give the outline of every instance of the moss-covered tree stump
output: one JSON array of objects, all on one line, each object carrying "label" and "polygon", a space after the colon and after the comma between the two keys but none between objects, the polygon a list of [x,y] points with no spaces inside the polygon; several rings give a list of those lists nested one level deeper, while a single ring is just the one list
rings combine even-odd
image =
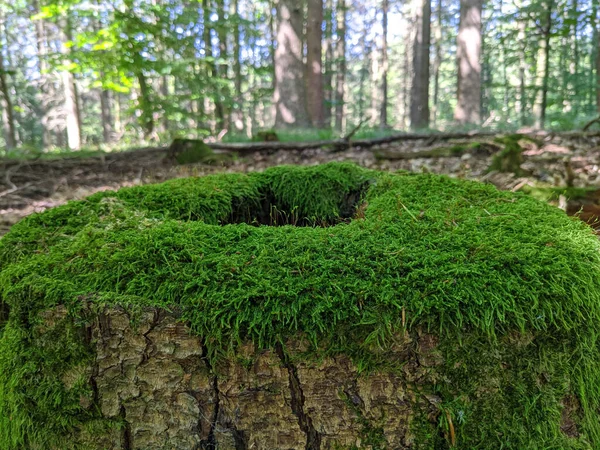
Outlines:
[{"label": "moss-covered tree stump", "polygon": [[379,173],[343,163],[309,168],[279,167],[258,174],[209,176],[102,193],[25,219],[0,241],[0,296],[5,320],[0,340],[0,447],[4,449],[210,449],[462,448],[571,449],[600,448],[600,244],[589,228],[561,211],[523,195],[498,191],[490,186],[437,176]]}]

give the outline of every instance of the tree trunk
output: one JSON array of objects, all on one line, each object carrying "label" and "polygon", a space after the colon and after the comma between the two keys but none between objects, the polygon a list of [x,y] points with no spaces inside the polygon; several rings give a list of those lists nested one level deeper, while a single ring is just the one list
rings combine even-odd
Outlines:
[{"label": "tree trunk", "polygon": [[[66,119],[67,143],[70,150],[79,150],[81,146],[81,123],[77,93],[77,89],[73,74],[68,70],[62,70],[61,75],[62,85],[64,97],[64,104],[63,106]],[[72,40],[71,37],[70,25],[68,17],[63,17],[60,22],[61,26],[61,52],[63,59],[63,65],[68,68],[71,64],[70,57],[70,52],[66,45],[67,41]]]},{"label": "tree trunk", "polygon": [[547,98],[549,81],[550,49],[550,43],[552,24],[552,12],[554,4],[552,0],[550,0],[546,6],[544,20],[542,38],[538,52],[537,66],[536,70],[537,74],[538,93],[535,110],[536,118],[536,127],[540,129],[544,129],[546,120]]},{"label": "tree trunk", "polygon": [[455,111],[455,120],[460,124],[466,124],[479,125],[481,121],[481,78],[482,16],[482,0],[460,0],[460,21],[457,44],[458,81],[457,98],[457,105]]},{"label": "tree trunk", "polygon": [[[527,120],[527,115],[528,105],[526,93],[526,75],[527,67],[525,59],[526,57],[526,30],[527,26],[526,21],[522,17],[518,21],[519,68],[519,105],[520,125],[525,127]],[[519,3],[518,7],[522,7]]]},{"label": "tree trunk", "polygon": [[595,95],[596,109],[597,113],[600,114],[600,33],[598,29],[598,0],[593,0],[592,5],[591,22],[593,33],[592,37],[593,53],[592,64],[591,71],[593,75],[593,83]]},{"label": "tree trunk", "polygon": [[387,38],[388,30],[388,18],[389,0],[383,0],[382,3],[382,66],[381,81],[381,93],[382,97],[381,101],[380,122],[380,128],[384,129],[388,129],[388,116],[387,112],[388,106],[388,42]]},{"label": "tree trunk", "polygon": [[337,39],[335,51],[336,69],[336,81],[335,104],[335,129],[340,132],[343,128],[344,110],[344,102],[346,62],[345,56],[346,50],[346,20],[347,14],[345,0],[338,0],[336,10],[337,22],[336,26],[337,32]]},{"label": "tree trunk", "polygon": [[434,127],[437,123],[439,112],[439,86],[440,70],[442,59],[442,7],[442,0],[438,0],[436,7],[436,22],[434,30],[435,48],[435,57],[433,66],[434,76],[434,88],[433,111],[432,116]]},{"label": "tree trunk", "polygon": [[307,7],[308,16],[307,25],[307,88],[307,105],[312,124],[315,128],[323,128],[324,122],[324,98],[322,68],[322,34],[323,12],[323,0],[308,0]]},{"label": "tree trunk", "polygon": [[324,118],[323,123],[325,128],[329,129],[331,126],[333,95],[332,79],[333,61],[334,57],[333,52],[333,40],[332,36],[333,32],[333,23],[334,19],[333,10],[333,0],[326,0],[326,5],[325,10],[326,14],[325,19],[325,68],[323,77],[325,101],[324,108]]},{"label": "tree trunk", "polygon": [[277,47],[275,53],[275,81],[274,102],[276,106],[276,115],[275,126],[279,128],[291,127],[302,128],[310,128],[310,122],[306,106],[306,93],[303,74],[304,70],[302,44],[301,38],[302,30],[302,9],[300,4],[293,0],[280,0],[277,5]]},{"label": "tree trunk", "polygon": [[[216,0],[216,3],[218,19],[217,34],[219,42],[219,58],[221,61],[218,67],[218,76],[220,80],[228,80],[228,65],[226,61],[228,61],[227,48],[227,34],[225,22],[225,9],[224,0]],[[217,90],[218,99],[217,101],[220,105],[220,112],[217,107],[218,115],[218,126],[219,130],[228,129],[229,125],[227,121],[228,114],[225,111],[224,98],[229,98],[225,91],[226,88],[222,86],[218,86]]]},{"label": "tree trunk", "polygon": [[2,110],[2,119],[6,148],[9,149],[14,149],[17,143],[12,101],[6,75],[2,51],[2,47],[0,44],[0,103]]},{"label": "tree trunk", "polygon": [[[209,75],[213,81],[217,79],[217,71],[216,66],[213,60],[212,29],[210,24],[211,4],[211,0],[202,0],[203,16],[203,36],[205,55],[206,56]],[[216,96],[214,94],[213,101],[215,108],[215,115],[217,126],[223,123],[224,118],[223,107],[221,102],[220,95],[217,88]]]},{"label": "tree trunk", "polygon": [[101,114],[103,134],[103,139],[104,143],[110,143],[112,140],[112,117],[110,103],[110,91],[103,89],[100,92],[100,96]]},{"label": "tree trunk", "polygon": [[[43,128],[42,143],[43,148],[51,144],[51,137],[50,128],[48,125],[48,112],[52,88],[48,80],[47,71],[48,67],[47,62],[46,30],[45,23],[43,19],[34,20],[38,65],[39,63],[41,103],[42,115],[40,122]],[[33,14],[41,13],[40,5],[38,0],[32,0]]]},{"label": "tree trunk", "polygon": [[413,6],[414,28],[414,41],[412,46],[413,50],[412,67],[411,97],[410,104],[410,120],[412,129],[421,129],[429,127],[429,71],[430,49],[430,40],[431,0],[414,0]]},{"label": "tree trunk", "polygon": [[240,53],[241,51],[240,38],[239,9],[238,0],[232,0],[232,8],[235,22],[233,30],[233,62],[234,84],[234,106],[232,114],[233,125],[237,131],[242,131],[244,127],[243,122],[243,105],[242,86],[241,57]]},{"label": "tree trunk", "polygon": [[[154,123],[152,103],[150,96],[150,89],[145,75],[141,69],[137,74],[136,73],[140,89],[139,105],[141,112],[141,118],[145,140],[151,137],[154,131]],[[137,67],[141,67],[140,63]]]}]

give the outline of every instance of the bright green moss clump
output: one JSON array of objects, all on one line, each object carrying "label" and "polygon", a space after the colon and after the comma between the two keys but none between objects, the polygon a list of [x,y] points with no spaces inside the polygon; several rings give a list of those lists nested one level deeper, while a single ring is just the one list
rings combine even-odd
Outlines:
[{"label": "bright green moss clump", "polygon": [[[217,175],[107,192],[25,219],[0,241],[0,297],[11,311],[0,341],[0,440],[2,448],[19,448],[34,443],[60,442],[73,427],[105,426],[94,413],[81,414],[80,394],[88,388],[83,381],[65,386],[60,376],[92,356],[79,334],[66,330],[58,336],[41,336],[34,331],[40,312],[63,303],[74,317],[82,317],[82,303],[123,305],[131,309],[145,304],[178,310],[207,344],[211,358],[218,359],[247,339],[266,347],[302,333],[311,343],[308,356],[345,353],[366,370],[402,370],[386,354],[398,333],[427,329],[440,337],[439,349],[444,361],[433,385],[417,386],[422,393],[432,392],[443,398],[438,426],[416,416],[413,426],[423,448],[445,448],[449,445],[438,428],[446,429],[451,416],[458,448],[600,448],[600,348],[600,244],[589,228],[552,207],[521,194],[498,191],[492,186],[431,175],[389,174],[365,170],[349,164],[330,164],[312,168],[281,167],[250,175]],[[576,434],[562,429],[567,399],[577,406],[569,419],[576,423]]]}]

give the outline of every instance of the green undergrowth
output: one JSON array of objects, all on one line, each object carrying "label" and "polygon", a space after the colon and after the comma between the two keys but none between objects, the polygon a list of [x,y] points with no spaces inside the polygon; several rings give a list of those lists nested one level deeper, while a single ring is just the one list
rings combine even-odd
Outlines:
[{"label": "green undergrowth", "polygon": [[[600,354],[598,346],[600,315],[600,244],[589,227],[558,210],[523,194],[498,191],[492,186],[427,174],[392,174],[366,170],[350,164],[333,163],[309,168],[275,167],[262,173],[215,175],[105,192],[24,219],[0,240],[0,297],[10,312],[0,342],[0,443],[8,449],[68,441],[74,429],[98,423],[99,412],[79,406],[88,386],[82,380],[67,387],[61,380],[82,362],[92,357],[76,327],[49,340],[35,333],[41,312],[60,304],[66,306],[74,324],[86,323],[89,306],[119,305],[132,309],[148,306],[179,310],[194,332],[203,337],[210,358],[216,363],[249,339],[264,349],[302,335],[309,345],[307,357],[346,354],[364,371],[403,371],[391,358],[396,336],[422,329],[439,336],[443,364],[432,368],[428,381],[414,382],[423,394],[441,398],[438,414],[416,414],[412,426],[420,448],[450,448],[450,421],[455,432],[456,448],[575,449],[600,447]],[[569,417],[576,425],[576,435],[561,431],[566,399],[574,398],[578,406]]]},{"label": "green undergrowth", "polygon": [[570,200],[584,200],[600,190],[596,187],[561,187],[542,185],[531,186],[525,185],[519,190],[539,200],[546,202],[554,202],[558,201],[561,195]]}]

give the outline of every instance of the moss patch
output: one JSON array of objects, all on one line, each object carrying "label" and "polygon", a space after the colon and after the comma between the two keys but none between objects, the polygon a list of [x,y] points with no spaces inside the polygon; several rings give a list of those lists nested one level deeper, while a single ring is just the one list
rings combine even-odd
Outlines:
[{"label": "moss patch", "polygon": [[[402,370],[387,359],[396,335],[421,329],[437,334],[443,365],[433,368],[435,383],[416,387],[441,399],[439,428],[416,414],[414,428],[424,449],[448,446],[450,420],[458,448],[598,448],[600,444],[600,355],[597,336],[600,319],[600,243],[587,226],[560,211],[525,195],[499,191],[491,186],[433,175],[391,174],[366,170],[350,164],[329,164],[311,168],[277,167],[261,173],[207,176],[101,193],[22,220],[0,242],[0,296],[10,313],[0,341],[0,441],[6,449],[68,441],[74,428],[99,423],[99,411],[81,406],[81,398],[88,395],[85,383],[61,381],[91,355],[77,329],[49,337],[39,333],[40,313],[63,304],[74,322],[85,321],[89,305],[120,305],[130,309],[147,305],[182,311],[182,318],[204,339],[210,359],[223,358],[249,339],[261,348],[283,343],[301,333],[309,342],[309,353],[318,356],[346,354],[363,370]],[[576,396],[580,409],[572,419],[579,433],[575,438],[560,430],[564,400]],[[264,211],[277,211],[275,223],[268,223]]]}]

